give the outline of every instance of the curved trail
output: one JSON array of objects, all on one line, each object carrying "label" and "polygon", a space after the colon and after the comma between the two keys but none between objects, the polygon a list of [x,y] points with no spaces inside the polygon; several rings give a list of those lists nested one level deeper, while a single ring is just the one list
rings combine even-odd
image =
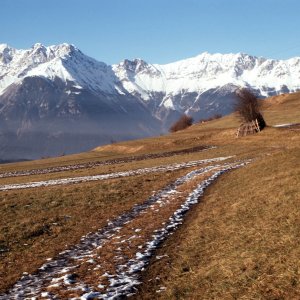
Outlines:
[{"label": "curved trail", "polygon": [[[25,274],[6,294],[0,295],[0,300],[13,299],[41,299],[120,299],[130,295],[135,292],[135,286],[139,284],[140,272],[145,268],[158,245],[182,223],[184,215],[199,199],[203,194],[204,190],[221,175],[230,170],[245,166],[248,162],[232,162],[234,163],[216,164],[208,166],[189,172],[153,195],[142,204],[136,205],[129,211],[108,223],[106,227],[82,237],[80,243],[61,253],[55,259],[50,259],[34,274]],[[218,157],[210,162],[220,161]]]},{"label": "curved trail", "polygon": [[141,175],[157,172],[161,172],[172,171],[193,167],[208,163],[221,161],[226,160],[233,157],[229,156],[227,157],[216,157],[218,158],[200,160],[183,163],[178,163],[153,167],[127,171],[105,174],[98,175],[77,177],[58,179],[43,181],[32,182],[19,184],[14,184],[0,185],[0,191],[4,191],[20,189],[33,188],[52,186],[58,185],[62,185],[95,181],[111,179],[130,176]]},{"label": "curved trail", "polygon": [[196,147],[179,150],[165,152],[154,154],[147,154],[123,158],[113,159],[101,161],[91,162],[80,164],[52,167],[40,169],[26,170],[1,173],[0,174],[0,178],[16,177],[25,176],[46,174],[53,173],[68,171],[72,171],[82,169],[94,168],[94,167],[132,162],[158,158],[169,157],[176,155],[187,154],[196,152],[200,152],[211,149],[216,148],[215,146],[198,146]]}]

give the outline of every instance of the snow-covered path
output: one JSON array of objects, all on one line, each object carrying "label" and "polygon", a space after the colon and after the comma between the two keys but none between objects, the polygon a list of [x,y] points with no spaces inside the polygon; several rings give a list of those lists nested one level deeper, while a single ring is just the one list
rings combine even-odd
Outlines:
[{"label": "snow-covered path", "polygon": [[[153,195],[142,204],[135,206],[129,211],[109,222],[106,227],[82,237],[80,243],[61,253],[55,259],[50,259],[34,274],[25,274],[12,288],[8,293],[0,296],[0,300],[13,299],[96,299],[119,299],[134,292],[135,286],[139,284],[140,271],[145,268],[158,245],[181,224],[185,213],[195,204],[203,193],[205,188],[217,179],[223,173],[246,165],[249,162],[233,162],[235,163],[216,164],[208,166],[189,172]],[[225,160],[219,158],[215,161]]]},{"label": "snow-covered path", "polygon": [[14,184],[0,185],[0,191],[4,191],[20,189],[33,188],[52,186],[58,185],[62,185],[95,181],[131,176],[148,174],[149,173],[160,172],[173,171],[191,167],[195,167],[204,164],[226,160],[233,157],[231,155],[226,157],[220,157],[209,159],[200,160],[181,163],[172,164],[140,169],[121,172],[89,176],[75,177],[70,178],[56,179],[44,181],[33,182],[18,184]]}]

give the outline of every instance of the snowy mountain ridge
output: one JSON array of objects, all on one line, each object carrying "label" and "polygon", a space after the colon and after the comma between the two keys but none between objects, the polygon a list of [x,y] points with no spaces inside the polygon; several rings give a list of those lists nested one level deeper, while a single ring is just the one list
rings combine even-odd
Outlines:
[{"label": "snowy mountain ridge", "polygon": [[27,50],[19,50],[12,48],[5,44],[0,44],[0,94],[12,83],[21,82],[24,77],[33,76],[42,76],[53,80],[55,76],[67,81],[72,81],[80,87],[87,88],[95,92],[117,93],[122,94],[126,92],[140,95],[141,99],[145,101],[150,101],[153,93],[163,93],[164,97],[160,104],[173,109],[178,106],[173,100],[173,95],[196,92],[200,94],[208,90],[231,84],[237,86],[245,86],[257,91],[262,96],[267,96],[282,92],[292,92],[300,89],[300,56],[286,60],[276,60],[257,57],[242,53],[234,54],[210,54],[206,52],[194,57],[163,65],[148,63],[140,59],[122,61],[121,63],[110,66],[85,55],[73,45],[65,44],[46,47],[39,43]]},{"label": "snowy mountain ridge", "polygon": [[[269,96],[271,91],[280,91],[287,88],[290,92],[300,89],[300,57],[293,58],[288,60],[276,60],[257,57],[242,53],[234,54],[210,54],[206,52],[195,57],[164,65],[153,64],[153,65],[143,62],[144,68],[140,69],[141,63],[133,61],[137,66],[132,75],[131,85],[125,85],[130,91],[130,87],[134,90],[133,86],[135,85],[147,95],[147,91],[154,92],[163,92],[167,95],[178,93],[182,91],[191,92],[202,92],[209,89],[223,86],[227,84],[233,84],[239,86],[250,87],[259,91],[261,96]],[[127,81],[124,70],[127,65],[123,62],[118,65],[114,65],[113,69],[121,81]],[[146,95],[145,100],[149,99]]]},{"label": "snowy mountain ridge", "polygon": [[98,61],[86,55],[73,45],[64,44],[45,47],[41,44],[36,44],[26,50],[19,50],[1,43],[0,53],[0,157],[7,160],[35,158],[84,151],[112,141],[119,141],[156,135],[167,132],[171,125],[184,113],[191,115],[196,121],[217,114],[225,115],[232,112],[236,88],[247,87],[259,96],[263,97],[300,90],[300,57],[287,60],[276,60],[257,57],[242,53],[234,54],[215,54],[203,53],[195,57],[163,65],[146,63],[143,59],[124,60],[118,64],[110,65]]},{"label": "snowy mountain ridge", "polygon": [[114,88],[111,85],[111,68],[104,63],[95,60],[85,55],[77,48],[74,45],[64,44],[46,47],[39,43],[34,45],[31,49],[25,50],[18,50],[10,47],[5,44],[0,45],[0,94],[12,83],[20,82],[24,77],[39,76],[45,77],[53,80],[56,76],[65,81],[75,81],[79,86],[88,87],[90,90],[112,92]]}]

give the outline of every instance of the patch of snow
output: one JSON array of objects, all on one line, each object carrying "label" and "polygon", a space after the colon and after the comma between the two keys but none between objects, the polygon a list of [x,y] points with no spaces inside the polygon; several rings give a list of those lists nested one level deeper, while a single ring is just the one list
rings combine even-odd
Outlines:
[{"label": "patch of snow", "polygon": [[88,292],[90,293],[86,293],[79,298],[82,300],[90,300],[94,299],[102,294],[98,292]]},{"label": "patch of snow", "polygon": [[[147,265],[152,254],[163,240],[175,230],[180,225],[186,212],[190,209],[190,207],[198,202],[201,195],[203,195],[204,190],[222,174],[230,170],[242,167],[250,162],[240,162],[242,163],[228,164],[222,167],[206,180],[200,183],[194,191],[190,193],[184,204],[171,216],[168,223],[154,234],[151,241],[147,242],[145,252],[136,252],[136,260],[131,259],[126,270],[122,268],[121,272],[116,274],[114,279],[110,281],[110,286],[107,291],[105,299],[112,299],[125,296],[129,293],[132,293],[134,287],[140,283],[138,279],[138,272],[142,270]],[[189,177],[195,176],[199,170],[189,173]]]},{"label": "patch of snow", "polygon": [[271,126],[276,128],[277,126],[277,128],[284,127],[289,127],[297,124],[293,123],[286,123],[284,124],[279,124]]},{"label": "patch of snow", "polygon": [[0,191],[3,191],[19,189],[34,188],[50,186],[71,184],[103,180],[132,176],[146,174],[156,172],[160,172],[173,171],[200,165],[202,164],[220,161],[226,160],[232,158],[232,156],[228,156],[226,157],[220,157],[195,161],[191,161],[184,163],[177,163],[168,165],[164,165],[160,166],[120,172],[98,175],[78,177],[59,179],[55,179],[46,181],[32,182],[21,184],[14,184],[0,185]]}]

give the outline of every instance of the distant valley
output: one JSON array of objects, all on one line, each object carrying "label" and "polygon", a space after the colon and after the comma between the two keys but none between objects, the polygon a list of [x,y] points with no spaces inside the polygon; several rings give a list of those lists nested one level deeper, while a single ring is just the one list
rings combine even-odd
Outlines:
[{"label": "distant valley", "polygon": [[102,144],[156,135],[166,132],[172,123],[183,113],[189,114],[196,120],[218,114],[226,115],[232,112],[233,95],[236,89],[241,86],[249,88],[261,98],[300,90],[300,57],[283,61],[262,58],[240,53],[236,54],[214,54],[204,53],[192,58],[164,65],[150,64],[141,59],[125,60],[118,64],[111,66],[87,56],[73,45],[65,44],[46,47],[41,44],[35,44],[32,48],[25,50],[18,50],[2,44],[0,50],[0,159],[5,160],[32,159],[49,156],[56,156],[88,150]]}]

